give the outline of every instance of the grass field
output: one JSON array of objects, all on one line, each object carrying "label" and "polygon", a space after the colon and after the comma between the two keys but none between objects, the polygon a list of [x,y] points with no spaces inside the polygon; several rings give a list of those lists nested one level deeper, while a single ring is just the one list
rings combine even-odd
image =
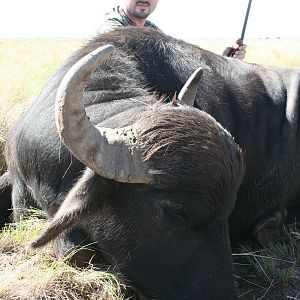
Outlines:
[{"label": "grass field", "polygon": [[[250,63],[265,64],[284,67],[300,67],[300,58],[299,54],[300,46],[300,38],[296,39],[250,39],[245,41],[247,45],[247,54],[245,60]],[[223,51],[225,46],[231,46],[232,41],[226,39],[222,40],[190,40],[190,42],[196,44],[205,49],[210,50],[216,53],[221,54]]]},{"label": "grass field", "polygon": [[[134,291],[126,286],[123,281],[111,274],[90,268],[86,270],[77,270],[69,266],[66,262],[53,258],[51,246],[33,253],[26,252],[26,246],[45,225],[45,221],[34,218],[6,228],[0,235],[0,299],[118,299],[126,299],[133,295],[138,298]],[[26,107],[39,93],[48,78],[67,56],[85,42],[81,40],[0,40],[0,147],[3,148],[8,131],[24,111]],[[296,228],[289,228],[280,242],[270,245],[265,249],[256,249],[249,245],[244,245],[235,249],[235,276],[239,289],[240,299],[300,299],[300,236]],[[300,39],[272,39],[268,40],[247,40],[248,47],[247,62],[261,63],[286,67],[300,67]],[[194,40],[193,42],[201,47],[220,54],[226,46],[231,45],[229,40]],[[5,168],[2,156],[0,156],[0,165],[3,172]]]},{"label": "grass field", "polygon": [[0,102],[1,122],[0,126],[3,136],[20,115],[26,106],[41,90],[44,84],[50,76],[66,57],[82,44],[83,42],[79,40],[0,40]]}]

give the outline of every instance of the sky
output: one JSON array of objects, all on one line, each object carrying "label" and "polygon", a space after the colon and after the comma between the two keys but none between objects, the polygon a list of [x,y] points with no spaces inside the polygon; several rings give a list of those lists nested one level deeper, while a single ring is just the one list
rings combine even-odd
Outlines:
[{"label": "sky", "polygon": [[[0,38],[57,38],[90,37],[95,32],[103,14],[121,0],[86,0],[82,1],[60,0],[1,0],[0,33]],[[231,38],[235,39],[240,36],[246,11],[248,0],[171,0],[160,0],[156,10],[149,18],[152,21],[166,33],[179,38]],[[253,0],[246,32],[246,38],[287,37],[300,37],[300,0]]]}]

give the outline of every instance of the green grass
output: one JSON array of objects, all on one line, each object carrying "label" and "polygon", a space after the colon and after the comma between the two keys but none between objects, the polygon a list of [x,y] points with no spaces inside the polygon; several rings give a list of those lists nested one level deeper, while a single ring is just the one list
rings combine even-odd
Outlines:
[{"label": "green grass", "polygon": [[[295,297],[300,290],[300,231],[295,224],[282,229],[281,240],[270,242],[264,248],[260,248],[256,245],[250,244],[240,246],[233,255],[235,263],[236,274],[236,278],[240,291],[240,295],[246,294],[249,299],[254,299],[262,297],[261,299],[286,299]],[[242,295],[240,298],[244,299]]]}]

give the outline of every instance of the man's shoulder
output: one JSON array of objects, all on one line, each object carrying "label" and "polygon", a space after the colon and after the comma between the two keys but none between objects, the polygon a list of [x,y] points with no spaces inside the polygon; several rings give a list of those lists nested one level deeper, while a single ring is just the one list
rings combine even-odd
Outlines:
[{"label": "man's shoulder", "polygon": [[159,27],[158,27],[152,22],[148,20],[146,20],[145,25],[145,27],[152,28],[158,30],[160,30]]},{"label": "man's shoulder", "polygon": [[120,26],[125,26],[134,25],[134,24],[127,16],[123,10],[120,6],[118,6],[113,8],[103,16],[103,21],[106,21],[113,22]]}]

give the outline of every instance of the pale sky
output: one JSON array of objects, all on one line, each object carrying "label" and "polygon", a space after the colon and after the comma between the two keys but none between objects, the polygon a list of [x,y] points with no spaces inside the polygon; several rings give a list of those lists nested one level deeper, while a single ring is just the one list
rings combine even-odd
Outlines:
[{"label": "pale sky", "polygon": [[[53,37],[89,37],[95,32],[103,14],[119,2],[116,0],[86,0],[82,1],[60,0],[1,0],[0,34],[0,38]],[[166,33],[181,38],[231,38],[235,39],[240,36],[248,0],[160,0],[156,10],[149,18]],[[300,0],[253,0],[246,33],[246,37],[300,37]]]}]

